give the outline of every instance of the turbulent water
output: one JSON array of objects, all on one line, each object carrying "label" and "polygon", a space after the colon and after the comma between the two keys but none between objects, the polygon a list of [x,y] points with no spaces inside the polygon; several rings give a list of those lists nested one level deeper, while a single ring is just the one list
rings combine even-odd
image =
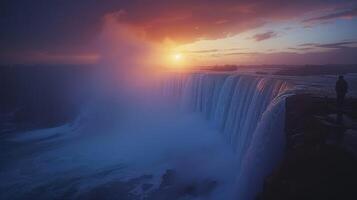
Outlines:
[{"label": "turbulent water", "polygon": [[173,73],[168,75],[159,84],[159,92],[154,89],[127,97],[120,95],[113,95],[108,98],[92,100],[84,106],[76,120],[59,127],[13,133],[1,139],[0,194],[1,199],[178,199],[253,199],[261,189],[264,177],[268,176],[281,158],[284,147],[284,112],[288,86],[287,82],[278,79],[253,76],[219,73]]},{"label": "turbulent water", "polygon": [[268,175],[281,158],[285,144],[284,131],[285,98],[288,94],[288,83],[277,79],[259,77],[247,75],[237,75],[205,73],[198,73],[196,74],[175,74],[165,82],[164,95],[178,103],[182,109],[201,113],[210,123],[214,128],[218,129],[225,139],[231,146],[235,154],[236,173],[231,175],[236,177],[236,194],[238,199],[253,199],[262,186],[264,177]]}]

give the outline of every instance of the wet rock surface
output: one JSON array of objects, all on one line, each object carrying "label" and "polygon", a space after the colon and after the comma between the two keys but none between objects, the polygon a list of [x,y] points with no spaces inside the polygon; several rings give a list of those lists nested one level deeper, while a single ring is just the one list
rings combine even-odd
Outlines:
[{"label": "wet rock surface", "polygon": [[[355,132],[355,126],[357,110],[357,99],[348,99],[342,109],[335,106],[335,100],[307,95],[295,95],[287,99],[286,108],[286,122],[287,148],[284,160],[266,180],[263,191],[256,199],[272,200],[287,199],[291,200],[312,199],[357,199],[357,193],[356,187],[357,183],[357,159],[352,147],[346,145],[346,139],[350,143],[354,144],[351,134]],[[338,118],[338,113],[342,115],[342,123]]]}]

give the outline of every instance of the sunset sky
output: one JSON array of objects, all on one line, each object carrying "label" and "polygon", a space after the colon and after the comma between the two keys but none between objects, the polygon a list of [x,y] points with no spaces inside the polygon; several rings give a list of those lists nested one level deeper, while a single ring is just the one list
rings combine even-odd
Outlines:
[{"label": "sunset sky", "polygon": [[[156,56],[167,57],[173,56],[177,61],[181,60],[191,65],[264,64],[357,64],[357,0],[210,0],[81,0],[1,0],[0,5],[0,63],[6,64],[23,63],[97,63],[113,49],[117,49],[111,57],[123,58],[120,54],[131,55],[132,59],[137,59],[148,51],[156,52]],[[142,45],[146,47],[141,51],[136,48]],[[170,64],[164,60],[161,64]],[[129,45],[122,45],[129,41]]]}]

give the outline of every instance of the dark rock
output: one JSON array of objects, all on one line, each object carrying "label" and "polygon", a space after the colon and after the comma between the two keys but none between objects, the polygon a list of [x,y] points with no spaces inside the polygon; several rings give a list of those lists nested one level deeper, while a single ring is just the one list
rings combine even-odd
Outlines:
[{"label": "dark rock", "polygon": [[[346,128],[346,124],[338,124],[333,120],[329,119],[330,114],[336,114],[335,100],[326,98],[315,97],[311,95],[295,95],[287,99],[286,108],[286,118],[287,150],[284,158],[280,166],[273,172],[271,176],[266,178],[263,191],[257,199],[272,200],[298,200],[309,199],[313,200],[340,199],[357,199],[357,191],[355,188],[357,184],[357,159],[354,154],[350,153],[341,142]],[[357,114],[357,110],[349,109],[357,105],[357,100],[349,99],[346,103],[343,113],[346,116],[352,118]]]},{"label": "dark rock", "polygon": [[160,188],[162,188],[170,186],[174,184],[175,183],[176,173],[174,170],[170,169],[168,169],[162,177],[162,182],[161,180]]},{"label": "dark rock", "polygon": [[141,186],[141,187],[143,191],[146,191],[152,188],[153,186],[153,184],[150,184],[146,183]]}]

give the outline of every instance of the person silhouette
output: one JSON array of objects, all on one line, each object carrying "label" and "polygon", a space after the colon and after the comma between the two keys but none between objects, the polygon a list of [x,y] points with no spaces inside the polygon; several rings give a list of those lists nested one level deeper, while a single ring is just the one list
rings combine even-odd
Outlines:
[{"label": "person silhouette", "polygon": [[342,75],[340,75],[336,83],[335,88],[337,96],[337,106],[341,108],[343,105],[346,94],[348,91],[348,83],[347,83]]}]

